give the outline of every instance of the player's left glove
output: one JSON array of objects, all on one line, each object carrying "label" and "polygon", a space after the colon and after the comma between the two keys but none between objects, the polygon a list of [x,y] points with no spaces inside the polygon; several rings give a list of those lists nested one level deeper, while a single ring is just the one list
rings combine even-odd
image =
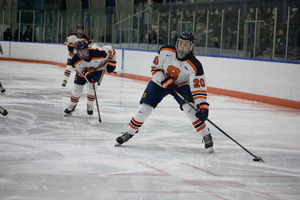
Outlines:
[{"label": "player's left glove", "polygon": [[85,74],[85,78],[91,83],[94,81],[95,83],[96,78],[95,74],[94,76],[92,72],[86,72]]},{"label": "player's left glove", "polygon": [[177,94],[173,93],[175,92],[173,91],[177,89],[177,84],[176,86],[172,78],[173,77],[167,77],[167,78],[162,81],[161,82],[161,86],[162,84],[163,88],[165,88],[168,93],[174,96]]},{"label": "player's left glove", "polygon": [[202,121],[205,122],[203,121],[207,120],[209,111],[209,104],[207,102],[203,102],[197,105],[198,112],[194,115]]}]

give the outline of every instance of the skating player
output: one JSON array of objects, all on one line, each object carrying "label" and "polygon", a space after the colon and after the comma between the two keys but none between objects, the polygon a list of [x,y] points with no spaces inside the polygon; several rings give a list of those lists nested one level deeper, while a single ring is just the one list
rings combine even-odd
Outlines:
[{"label": "skating player", "polygon": [[70,62],[71,66],[75,68],[76,73],[74,82],[74,86],[71,94],[69,106],[64,111],[66,115],[70,115],[75,109],[78,102],[83,91],[84,86],[87,82],[87,114],[92,116],[93,112],[93,105],[95,97],[93,86],[93,81],[94,83],[96,91],[101,82],[106,70],[109,74],[114,71],[116,66],[116,57],[115,50],[109,45],[101,47],[95,48],[89,48],[87,43],[83,41],[79,41],[76,46],[77,53]]},{"label": "skating player", "polygon": [[71,73],[72,67],[72,66],[70,63],[71,60],[76,53],[76,48],[75,48],[79,40],[80,41],[84,41],[88,44],[90,44],[90,41],[87,36],[83,34],[84,32],[84,28],[81,24],[76,27],[77,29],[76,33],[73,33],[69,35],[68,36],[66,39],[64,44],[68,47],[68,51],[69,53],[68,57],[67,64],[66,68],[64,72],[64,76],[62,86],[65,87],[67,83],[69,77]]},{"label": "skating player", "polygon": [[[208,152],[213,153],[213,141],[208,128],[205,122],[208,116],[209,105],[206,101],[207,97],[207,88],[205,75],[201,64],[193,54],[194,38],[193,34],[189,32],[183,32],[178,38],[175,46],[164,46],[159,50],[158,54],[154,59],[151,68],[153,79],[148,84],[144,92],[140,101],[140,105],[129,123],[125,132],[121,136],[116,139],[116,146],[119,146],[125,142],[126,142],[135,135],[152,112],[166,95],[171,94],[180,106],[180,108],[190,120],[196,131],[198,133],[203,137],[204,145]],[[198,109],[198,112],[194,111],[192,108],[176,95],[175,91],[178,91],[186,100],[195,104]]]}]

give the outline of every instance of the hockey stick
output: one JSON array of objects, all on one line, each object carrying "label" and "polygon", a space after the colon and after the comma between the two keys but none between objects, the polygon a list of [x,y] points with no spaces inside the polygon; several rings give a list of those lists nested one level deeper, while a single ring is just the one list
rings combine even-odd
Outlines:
[{"label": "hockey stick", "polygon": [[125,69],[124,69],[117,71],[113,71],[113,73],[118,75],[124,73],[125,71]]},{"label": "hockey stick", "polygon": [[98,120],[101,124],[101,119],[99,107],[98,102],[96,91],[95,87],[94,80],[92,80],[92,83],[94,91],[96,102],[97,109],[98,113],[98,117],[100,118]]},{"label": "hockey stick", "polygon": [[[239,143],[226,133],[214,123],[210,120],[208,119],[206,120],[222,133],[238,145],[244,150],[255,158],[252,160],[255,161],[266,162],[260,157],[255,155],[248,150]],[[179,93],[177,92],[179,91],[174,90],[174,91],[180,99],[181,99],[197,112],[199,111],[189,102]]]}]

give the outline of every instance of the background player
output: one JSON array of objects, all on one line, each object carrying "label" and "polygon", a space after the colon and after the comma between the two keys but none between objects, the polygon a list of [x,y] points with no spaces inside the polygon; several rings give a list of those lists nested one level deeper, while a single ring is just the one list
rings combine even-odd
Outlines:
[{"label": "background player", "polygon": [[[160,49],[151,66],[153,78],[148,84],[140,101],[140,105],[135,114],[132,118],[124,134],[116,139],[116,146],[119,146],[130,139],[133,135],[137,133],[140,128],[151,113],[153,109],[157,107],[157,106],[165,96],[169,94],[173,95],[175,99],[178,103],[183,111],[190,120],[198,133],[202,134],[205,147],[210,153],[213,152],[213,141],[205,122],[208,116],[209,105],[206,101],[207,97],[207,91],[205,75],[201,64],[193,54],[193,48],[195,40],[193,34],[188,32],[183,32],[178,38],[175,46],[164,46]],[[197,104],[198,112],[194,111],[192,108],[176,95],[175,91],[177,91],[190,102]]]},{"label": "background player", "polygon": [[101,82],[106,69],[108,73],[114,72],[116,65],[116,56],[115,51],[112,47],[108,45],[103,47],[94,46],[98,48],[88,48],[88,44],[83,41],[79,41],[76,46],[77,54],[71,59],[70,63],[75,69],[76,73],[74,82],[74,86],[71,94],[70,103],[68,107],[64,111],[66,115],[70,115],[75,109],[78,102],[83,91],[84,86],[87,81],[87,113],[92,116],[93,112],[93,105],[95,98],[94,90],[92,83],[96,83],[95,84],[96,91]]},{"label": "background player", "polygon": [[76,33],[73,33],[69,35],[68,36],[66,39],[64,44],[68,47],[69,54],[68,57],[67,64],[66,68],[64,72],[64,77],[62,85],[64,87],[66,86],[68,79],[71,73],[72,67],[72,66],[70,63],[71,60],[76,53],[76,48],[75,48],[78,41],[84,41],[88,44],[90,44],[90,41],[87,36],[83,34],[84,32],[84,27],[81,25],[79,25],[75,28],[77,28]]}]

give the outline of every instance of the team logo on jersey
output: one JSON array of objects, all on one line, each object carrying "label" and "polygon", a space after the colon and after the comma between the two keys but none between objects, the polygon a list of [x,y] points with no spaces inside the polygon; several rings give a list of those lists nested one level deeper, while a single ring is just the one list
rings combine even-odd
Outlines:
[{"label": "team logo on jersey", "polygon": [[187,66],[184,66],[183,68],[188,71],[189,71]]}]

